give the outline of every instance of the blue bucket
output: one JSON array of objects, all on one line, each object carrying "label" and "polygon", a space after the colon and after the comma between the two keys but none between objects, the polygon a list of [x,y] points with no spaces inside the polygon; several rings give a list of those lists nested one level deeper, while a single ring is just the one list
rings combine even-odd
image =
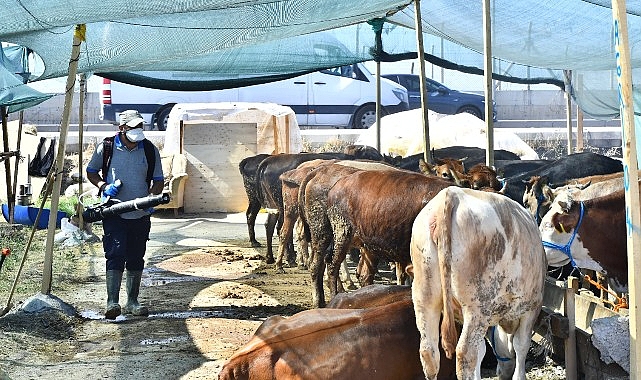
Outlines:
[{"label": "blue bucket", "polygon": [[[14,214],[14,223],[31,226],[33,226],[38,213],[39,208],[29,206],[15,205]],[[40,218],[37,228],[40,229],[47,229],[50,211],[49,209],[43,209]],[[56,228],[60,228],[61,220],[65,217],[67,217],[66,213],[62,211],[57,211]],[[6,221],[9,221],[8,204],[2,204],[2,213]]]}]

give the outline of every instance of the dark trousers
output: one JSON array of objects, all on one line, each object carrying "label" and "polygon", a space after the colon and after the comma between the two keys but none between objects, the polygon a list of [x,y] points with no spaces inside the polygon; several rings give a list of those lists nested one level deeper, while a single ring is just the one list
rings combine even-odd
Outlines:
[{"label": "dark trousers", "polygon": [[125,219],[115,216],[103,220],[103,228],[104,232],[103,245],[106,261],[106,270],[113,270],[124,271],[124,269],[135,271],[141,271],[144,267],[144,257],[146,250],[146,244],[149,239],[149,234],[151,226],[150,216],[146,216],[139,219]]}]

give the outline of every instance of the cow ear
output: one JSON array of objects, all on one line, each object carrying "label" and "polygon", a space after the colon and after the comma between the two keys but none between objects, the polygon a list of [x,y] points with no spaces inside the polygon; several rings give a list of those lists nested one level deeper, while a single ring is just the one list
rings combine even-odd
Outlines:
[{"label": "cow ear", "polygon": [[428,163],[422,158],[420,158],[419,161],[418,166],[419,164],[419,171],[424,174],[428,174],[432,173],[433,169],[433,166]]},{"label": "cow ear", "polygon": [[564,212],[568,212],[569,210],[569,206],[570,206],[569,202],[563,201],[558,201],[559,205]]},{"label": "cow ear", "polygon": [[413,264],[410,263],[410,264],[406,266],[405,271],[410,277],[413,281],[414,277]]}]

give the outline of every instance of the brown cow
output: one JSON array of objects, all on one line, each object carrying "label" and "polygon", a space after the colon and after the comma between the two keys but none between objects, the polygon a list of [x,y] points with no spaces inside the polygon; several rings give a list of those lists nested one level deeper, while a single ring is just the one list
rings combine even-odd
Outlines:
[{"label": "brown cow", "polygon": [[[279,235],[280,243],[276,263],[277,271],[283,272],[282,264],[287,242],[291,242],[295,223],[300,214],[299,210],[298,195],[301,183],[309,173],[323,165],[334,163],[341,165],[364,170],[400,170],[392,166],[381,162],[365,160],[323,160],[319,159],[310,161],[300,164],[297,168],[281,174],[280,178],[282,182],[283,214],[283,222]],[[298,262],[304,267],[308,266],[308,262],[306,252],[297,252],[304,257]]]},{"label": "brown cow", "polygon": [[[332,297],[337,293],[336,285],[340,263],[346,256],[347,250],[353,246],[357,247],[371,255],[395,262],[403,269],[410,263],[409,246],[412,224],[416,216],[428,201],[442,189],[452,185],[451,181],[407,171],[362,171],[338,180],[327,195],[326,217],[330,222],[331,229],[323,231],[323,234],[334,237],[333,251],[327,257],[332,259],[328,266],[330,281],[330,290]],[[314,282],[313,302],[321,308],[324,303],[323,290]],[[358,275],[361,285],[371,284],[373,280],[373,270],[365,277]],[[320,271],[319,262],[312,261],[312,276]],[[406,277],[405,273],[397,273],[397,281],[402,284]],[[326,252],[325,248],[319,246],[312,252]]]},{"label": "brown cow", "polygon": [[606,274],[610,281],[610,285],[619,293],[627,293],[628,275],[626,224],[626,207],[623,189],[607,195],[582,201],[575,200],[570,192],[564,192],[558,195],[550,208],[541,221],[539,227],[544,245],[549,266],[562,266],[573,260],[575,265],[580,268],[589,269]]},{"label": "brown cow", "polygon": [[[247,344],[231,356],[218,375],[219,380],[249,379],[253,380],[314,379],[322,380],[331,379],[364,379],[371,380],[408,379],[423,379],[422,368],[418,353],[420,336],[417,329],[411,299],[381,306],[363,309],[316,309],[300,312],[288,318],[270,317],[260,326]],[[453,379],[450,373],[438,379]]]},{"label": "brown cow", "polygon": [[435,164],[431,164],[427,162],[423,159],[419,159],[419,171],[425,174],[431,175],[452,181],[454,181],[455,177],[452,172],[454,171],[460,174],[465,173],[465,170],[463,162],[463,159],[442,158],[444,159],[435,159]]},{"label": "brown cow", "polygon": [[[283,262],[288,242],[292,241],[294,228],[296,221],[299,217],[298,194],[300,184],[307,175],[312,171],[323,165],[335,162],[338,160],[317,159],[302,163],[297,168],[287,171],[280,175],[280,179],[282,182],[283,223],[279,235],[279,248],[276,260],[276,268],[277,272],[283,273]],[[299,267],[304,268],[308,266],[308,259],[305,252],[298,252]],[[289,265],[293,266],[294,262]]]},{"label": "brown cow", "polygon": [[420,158],[419,163],[419,169],[421,173],[437,176],[452,181],[458,186],[481,190],[499,192],[502,186],[498,179],[496,170],[483,164],[477,164],[468,170],[464,170],[464,159],[460,160],[452,159],[439,159],[435,165],[431,165]]},{"label": "brown cow", "polygon": [[411,300],[411,286],[407,285],[393,285],[371,284],[354,291],[346,293],[339,293],[330,300],[326,307],[330,308],[351,309],[368,308],[385,305],[395,302],[406,300]]},{"label": "brown cow", "polygon": [[[279,176],[286,171],[294,169],[304,162],[316,159],[332,159],[336,158],[345,159],[355,158],[342,153],[313,153],[283,154],[273,155],[264,159],[258,166],[256,174],[257,192],[261,204],[269,213],[265,224],[267,241],[267,251],[265,260],[267,264],[271,264],[275,262],[273,254],[272,241],[275,229],[278,228],[279,233],[282,225],[282,183]],[[288,242],[288,256],[293,256],[293,242]]]}]

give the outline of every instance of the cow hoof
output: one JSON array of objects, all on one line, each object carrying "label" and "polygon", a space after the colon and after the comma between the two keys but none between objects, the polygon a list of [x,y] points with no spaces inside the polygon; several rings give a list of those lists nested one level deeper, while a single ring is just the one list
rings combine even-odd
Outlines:
[{"label": "cow hoof", "polygon": [[273,257],[271,258],[266,258],[266,259],[265,263],[268,264],[274,264],[275,262],[275,261]]},{"label": "cow hoof", "polygon": [[290,262],[288,262],[288,266],[291,268],[295,268],[297,267],[297,263],[294,261]]},{"label": "cow hoof", "polygon": [[298,267],[298,269],[303,270],[307,270],[309,269],[307,265],[303,264],[299,264]]},{"label": "cow hoof", "polygon": [[286,273],[282,267],[280,268],[276,268],[276,273],[281,274],[282,274]]},{"label": "cow hoof", "polygon": [[351,290],[355,290],[359,288],[353,283],[352,283],[346,287],[348,288],[346,289]]},{"label": "cow hoof", "polygon": [[261,243],[257,242],[259,241],[253,241],[255,242],[251,242],[251,247],[256,248],[256,247],[260,247],[262,246]]}]

